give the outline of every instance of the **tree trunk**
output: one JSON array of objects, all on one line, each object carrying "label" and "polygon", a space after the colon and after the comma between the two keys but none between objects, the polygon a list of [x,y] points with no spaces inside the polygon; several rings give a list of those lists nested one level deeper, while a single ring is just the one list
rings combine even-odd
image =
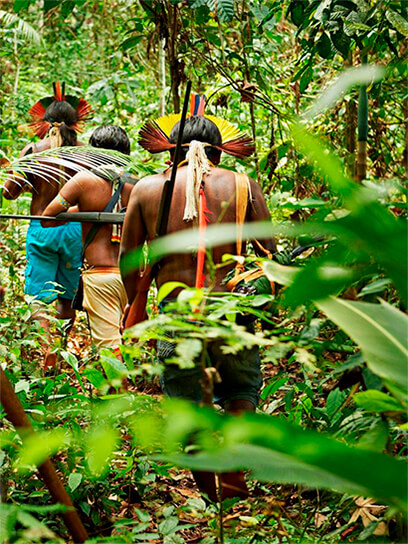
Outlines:
[{"label": "tree trunk", "polygon": [[177,50],[178,22],[178,9],[176,5],[168,5],[168,27],[169,35],[166,46],[171,82],[171,92],[172,96],[174,113],[180,113],[180,102],[179,89],[181,81],[181,73],[183,70],[182,65],[178,59]]},{"label": "tree trunk", "polygon": [[[367,86],[363,84],[360,88],[358,107],[358,144],[356,165],[355,172],[355,179],[360,182],[366,178],[367,170],[367,148],[368,126],[368,105]],[[367,64],[367,56],[362,57],[362,64]]]},{"label": "tree trunk", "polygon": [[160,91],[160,95],[159,106],[160,116],[165,116],[165,102],[166,82],[165,59],[165,40],[160,38],[159,43],[159,69]]},{"label": "tree trunk", "polygon": [[408,98],[405,98],[403,104],[403,115],[404,119],[405,137],[405,143],[403,153],[402,163],[405,169],[405,171],[408,178]]},{"label": "tree trunk", "polygon": [[[356,100],[352,94],[346,104],[345,103],[346,115],[345,140],[346,148],[348,152],[346,159],[347,169],[349,174],[353,179],[355,176],[355,162],[356,144],[357,114],[357,107]],[[345,68],[349,68],[353,66],[353,53],[349,51],[349,55],[345,61]]]},{"label": "tree trunk", "polygon": [[271,120],[271,131],[269,147],[269,151],[266,164],[267,175],[270,182],[272,181],[272,178],[278,163],[278,155],[276,145],[275,130],[274,123],[274,119],[272,115]]},{"label": "tree trunk", "polygon": [[348,169],[350,176],[354,178],[355,174],[355,163],[356,141],[357,115],[357,107],[354,98],[350,98],[350,100],[346,102],[346,133],[345,137],[346,141],[346,148],[348,152],[347,158],[346,160]]}]

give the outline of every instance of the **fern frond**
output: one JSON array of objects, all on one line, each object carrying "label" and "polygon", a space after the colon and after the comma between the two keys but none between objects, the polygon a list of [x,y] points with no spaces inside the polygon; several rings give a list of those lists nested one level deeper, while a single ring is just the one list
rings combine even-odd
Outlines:
[{"label": "fern frond", "polygon": [[76,173],[103,166],[112,165],[119,166],[125,168],[131,164],[132,160],[130,156],[112,150],[102,149],[86,146],[77,146],[73,147],[62,147],[56,148],[14,159],[7,164],[0,166],[0,183],[7,180],[11,180],[19,184],[26,181],[25,176],[34,175],[44,181],[49,182],[63,183],[69,180],[72,176],[72,172]]},{"label": "fern frond", "polygon": [[42,39],[39,33],[28,23],[23,20],[13,13],[7,12],[3,10],[0,10],[0,21],[3,23],[4,27],[9,26],[15,26],[17,33],[21,35],[21,37],[29,40],[34,43],[39,44],[41,43]]}]

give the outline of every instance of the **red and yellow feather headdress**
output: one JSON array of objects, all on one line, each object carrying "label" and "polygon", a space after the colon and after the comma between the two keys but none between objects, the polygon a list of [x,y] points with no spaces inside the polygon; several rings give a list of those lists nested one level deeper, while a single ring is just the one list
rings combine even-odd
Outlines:
[{"label": "red and yellow feather headdress", "polygon": [[43,98],[38,101],[30,108],[29,113],[32,119],[30,125],[39,138],[44,138],[51,127],[51,123],[45,120],[44,118],[47,108],[54,102],[61,102],[66,101],[76,110],[76,122],[69,127],[77,132],[82,132],[84,122],[92,117],[93,113],[93,107],[84,99],[68,95],[67,97],[65,94],[65,82],[62,83],[62,87],[58,81],[53,83],[54,95],[52,96]]},{"label": "red and yellow feather headdress", "polygon": [[[216,125],[220,132],[222,142],[220,146],[213,146],[218,149],[236,157],[242,159],[251,155],[254,151],[255,147],[252,139],[228,121],[211,115],[204,115],[205,101],[205,97],[197,95],[191,95],[190,112],[187,117],[198,116],[204,116],[210,120]],[[146,122],[140,130],[139,135],[140,136],[139,143],[142,147],[152,153],[157,153],[169,150],[176,147],[175,143],[170,142],[169,137],[173,128],[180,120],[182,114],[170,114],[155,120],[150,120]]]}]

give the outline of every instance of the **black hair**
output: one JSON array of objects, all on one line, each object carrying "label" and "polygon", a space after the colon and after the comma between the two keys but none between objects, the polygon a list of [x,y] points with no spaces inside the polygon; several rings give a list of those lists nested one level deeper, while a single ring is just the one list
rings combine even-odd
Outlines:
[{"label": "black hair", "polygon": [[121,127],[114,125],[104,125],[97,128],[90,137],[89,144],[94,147],[115,150],[125,154],[130,155],[130,140],[126,133]]},{"label": "black hair", "polygon": [[[220,146],[222,142],[221,134],[216,124],[209,119],[203,116],[194,116],[187,119],[185,125],[183,133],[182,143],[188,143],[195,140],[210,144],[213,146]],[[214,147],[206,146],[205,149],[206,154],[210,161],[218,163],[222,152]],[[171,143],[176,143],[179,131],[180,122],[178,122],[171,131],[169,139]],[[189,148],[183,147],[181,151],[180,160],[184,160],[188,149]]]},{"label": "black hair", "polygon": [[77,132],[70,127],[78,121],[78,117],[76,111],[72,105],[66,101],[53,101],[47,108],[43,119],[51,123],[62,123],[60,130],[63,146],[75,146],[77,143]]}]

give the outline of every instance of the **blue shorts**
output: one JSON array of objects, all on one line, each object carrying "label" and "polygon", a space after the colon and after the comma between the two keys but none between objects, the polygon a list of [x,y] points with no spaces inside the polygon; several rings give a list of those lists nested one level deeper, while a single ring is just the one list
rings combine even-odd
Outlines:
[{"label": "blue shorts", "polygon": [[57,297],[69,300],[73,299],[79,283],[82,254],[81,224],[76,222],[49,228],[43,228],[38,220],[33,220],[29,225],[26,242],[26,252],[27,264],[25,274],[25,293],[48,303],[54,301]]}]

